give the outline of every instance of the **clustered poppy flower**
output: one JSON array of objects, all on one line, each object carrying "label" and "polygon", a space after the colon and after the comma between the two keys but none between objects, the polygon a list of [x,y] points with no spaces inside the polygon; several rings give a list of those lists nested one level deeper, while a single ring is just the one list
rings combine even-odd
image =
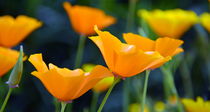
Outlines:
[{"label": "clustered poppy flower", "polygon": [[62,101],[68,102],[73,100],[79,97],[89,90],[90,89],[98,82],[102,79],[104,78],[113,76],[111,72],[106,68],[100,65],[95,66],[91,72],[86,72],[86,74],[83,70],[79,69],[72,70],[65,68],[60,68],[50,63],[49,66],[46,65],[42,58],[42,54],[34,54],[29,57],[29,61],[34,65],[34,67],[38,70],[31,73],[33,75],[39,79],[41,80],[41,81],[49,92],[55,97],[59,100]]},{"label": "clustered poppy flower", "polygon": [[210,13],[206,13],[208,12],[201,14],[200,19],[201,24],[206,28],[209,33],[210,31]]},{"label": "clustered poppy flower", "polygon": [[63,5],[68,15],[71,22],[72,26],[75,31],[81,35],[90,35],[95,34],[95,31],[93,29],[94,25],[98,25],[99,29],[101,29],[107,27],[116,22],[116,19],[114,17],[106,15],[102,10],[95,8],[85,6],[81,6],[77,5],[73,6],[68,2],[64,2]]}]

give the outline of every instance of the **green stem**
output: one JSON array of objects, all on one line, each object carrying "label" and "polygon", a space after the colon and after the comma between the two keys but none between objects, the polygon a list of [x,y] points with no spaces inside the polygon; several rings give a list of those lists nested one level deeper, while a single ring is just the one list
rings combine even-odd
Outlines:
[{"label": "green stem", "polygon": [[99,93],[98,92],[94,92],[93,90],[93,94],[91,103],[90,112],[96,112],[96,108],[99,95]]},{"label": "green stem", "polygon": [[55,97],[54,100],[55,112],[59,112],[60,108],[60,104]]},{"label": "green stem", "polygon": [[9,90],[5,99],[1,108],[0,112],[3,112],[6,106],[10,96],[12,92],[13,88],[9,88]]},{"label": "green stem", "polygon": [[80,35],[79,40],[79,44],[78,45],[76,57],[75,61],[75,65],[74,68],[77,68],[81,66],[82,59],[84,50],[85,43],[86,37],[85,37],[82,35]]},{"label": "green stem", "polygon": [[126,31],[131,31],[133,27],[134,23],[135,10],[136,6],[136,1],[138,0],[129,0],[129,11],[127,16],[127,20]]},{"label": "green stem", "polygon": [[61,112],[65,112],[65,110],[67,103],[65,102],[61,102]]},{"label": "green stem", "polygon": [[100,105],[98,110],[97,111],[97,112],[101,112],[110,94],[114,87],[120,80],[120,78],[115,78],[114,82],[113,83],[107,92],[103,100],[102,99],[102,103]]},{"label": "green stem", "polygon": [[170,68],[167,68],[163,66],[162,65],[161,70],[163,74],[164,86],[165,91],[164,89],[166,95],[166,99],[170,99],[171,96],[175,96],[177,100],[176,102],[178,110],[178,112],[183,112],[183,108],[179,100],[179,98],[175,85],[172,72],[171,72]]},{"label": "green stem", "polygon": [[184,59],[182,64],[179,64],[182,66],[180,68],[181,74],[183,85],[185,92],[185,94],[188,96],[186,97],[193,98],[194,97],[193,93],[192,80],[191,80],[189,68],[186,61]]},{"label": "green stem", "polygon": [[146,75],[144,84],[143,93],[141,104],[142,105],[141,108],[141,112],[144,112],[144,107],[146,99],[147,90],[148,82],[150,71],[151,70],[146,70]]},{"label": "green stem", "polygon": [[123,84],[123,112],[128,112],[129,98],[129,87],[130,79],[128,79],[124,81]]}]

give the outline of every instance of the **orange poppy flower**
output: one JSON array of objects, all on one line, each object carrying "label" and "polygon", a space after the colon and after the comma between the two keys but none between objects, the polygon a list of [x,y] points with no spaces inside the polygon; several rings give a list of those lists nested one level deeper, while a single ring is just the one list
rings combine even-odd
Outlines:
[{"label": "orange poppy flower", "polygon": [[149,25],[153,30],[156,33],[160,36],[167,37],[176,38],[180,38],[190,27],[198,22],[198,18],[196,14],[192,11],[188,11],[179,9],[174,9],[172,10],[165,10],[167,11],[159,10],[150,11],[144,10],[139,10],[139,16],[143,18]]},{"label": "orange poppy flower", "polygon": [[123,36],[125,40],[128,44],[135,45],[137,48],[142,50],[146,52],[147,51],[159,52],[164,58],[161,61],[160,59],[160,63],[158,63],[150,68],[154,69],[157,68],[164,64],[166,62],[170,60],[172,56],[173,56],[181,52],[183,52],[183,49],[178,47],[183,44],[183,41],[181,40],[165,37],[161,38],[159,38],[155,41],[152,40],[148,38],[144,37],[141,36],[136,34],[130,33],[124,33]]},{"label": "orange poppy flower", "polygon": [[8,48],[0,47],[0,77],[1,77],[13,67],[17,61],[19,54],[19,52]]},{"label": "orange poppy flower", "polygon": [[77,6],[79,5],[71,6],[72,5],[68,2],[64,2],[63,5],[68,15],[71,22],[72,26],[75,31],[81,35],[90,35],[95,34],[94,28],[93,30],[94,25],[98,25],[99,29],[101,29],[107,27],[116,22],[116,19],[114,17],[106,15],[102,10],[95,8],[84,6]]},{"label": "orange poppy flower", "polygon": [[34,30],[38,28],[43,24],[37,20],[33,18],[22,15],[18,16],[17,18],[13,18],[12,16],[7,15],[5,16],[1,16],[0,19],[0,46],[9,47],[11,47],[15,46],[21,42],[19,41],[21,41]]},{"label": "orange poppy flower", "polygon": [[133,45],[122,43],[121,42],[121,41],[114,36],[108,32],[105,31],[103,32],[97,29],[97,27],[95,27],[95,30],[99,36],[98,36],[89,37],[99,48],[104,58],[106,63],[111,71],[116,75],[123,77],[130,77],[137,74],[143,72],[144,70],[151,69],[149,68],[159,62],[159,60],[163,59],[163,58],[159,53],[154,51],[148,52],[144,52],[143,50],[137,49],[137,47]]},{"label": "orange poppy flower", "polygon": [[60,68],[50,63],[48,68],[45,63],[42,59],[42,54],[34,54],[29,57],[29,61],[34,65],[37,70],[37,71],[32,72],[31,74],[38,78],[39,78],[46,88],[53,96],[62,101],[71,101],[81,96],[82,95],[94,86],[97,82],[106,77],[112,76],[112,73],[106,68],[102,66],[98,65],[90,72],[85,73],[80,69],[70,70],[66,68]]}]

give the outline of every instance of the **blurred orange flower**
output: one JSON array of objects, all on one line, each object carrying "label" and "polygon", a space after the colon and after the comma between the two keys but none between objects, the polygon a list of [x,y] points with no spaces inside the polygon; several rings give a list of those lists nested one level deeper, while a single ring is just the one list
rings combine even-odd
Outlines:
[{"label": "blurred orange flower", "polygon": [[139,16],[143,18],[150,26],[154,31],[156,33],[160,36],[167,37],[176,38],[180,38],[193,24],[197,23],[198,19],[197,14],[192,11],[188,11],[179,9],[175,9],[173,10],[165,10],[167,11],[159,10],[150,11],[144,10],[139,10]]},{"label": "blurred orange flower", "polygon": [[1,77],[13,67],[17,61],[19,54],[19,52],[8,48],[0,47],[0,77]]},{"label": "blurred orange flower", "polygon": [[18,16],[16,19],[11,16],[7,15],[5,16],[1,16],[0,19],[0,46],[8,47],[12,47],[17,45],[21,41],[28,35],[33,31],[41,26],[42,24],[41,22],[33,18],[22,15]]},{"label": "blurred orange flower", "polygon": [[173,56],[184,51],[182,48],[178,48],[183,44],[183,41],[181,40],[165,37],[161,38],[159,38],[155,41],[152,40],[148,38],[144,37],[141,36],[136,34],[130,33],[124,33],[123,36],[125,40],[128,44],[135,45],[137,48],[142,50],[146,52],[154,51],[152,52],[158,52],[164,57],[160,62],[150,68],[154,69],[157,68],[164,64],[166,62],[170,60],[172,56]]},{"label": "blurred orange flower", "polygon": [[210,13],[203,13],[200,17],[201,24],[208,30],[209,33],[210,31]]},{"label": "blurred orange flower", "polygon": [[106,68],[102,66],[98,65],[90,72],[85,73],[80,69],[70,70],[66,68],[60,68],[50,63],[49,66],[49,70],[45,63],[42,59],[42,54],[34,54],[29,57],[29,61],[34,65],[37,70],[37,71],[32,72],[32,76],[33,75],[38,78],[39,78],[46,88],[53,96],[62,101],[71,101],[79,97],[89,90],[90,89],[98,82],[103,78],[112,76],[112,73]]},{"label": "blurred orange flower", "polygon": [[101,29],[107,27],[116,22],[116,19],[114,17],[106,15],[102,10],[95,8],[84,6],[77,6],[79,5],[71,6],[72,5],[68,2],[64,2],[63,5],[68,15],[71,22],[72,26],[75,31],[81,35],[90,35],[95,34],[94,28],[93,30],[94,25],[98,25],[99,29]]},{"label": "blurred orange flower", "polygon": [[99,28],[95,27],[95,30],[99,36],[95,36],[89,37],[99,48],[105,60],[105,61],[109,68],[115,75],[123,77],[130,77],[137,74],[142,72],[145,70],[150,69],[150,67],[156,64],[161,60],[164,58],[158,52],[154,51],[148,52],[144,52],[143,50],[137,49],[138,48],[134,45],[127,44],[123,43],[121,43],[121,41],[114,36],[108,32],[104,31],[104,32],[97,29]]}]

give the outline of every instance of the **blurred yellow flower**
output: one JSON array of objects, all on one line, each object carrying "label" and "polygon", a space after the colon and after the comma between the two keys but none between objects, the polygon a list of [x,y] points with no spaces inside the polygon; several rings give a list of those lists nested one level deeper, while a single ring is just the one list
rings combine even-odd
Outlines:
[{"label": "blurred yellow flower", "polygon": [[183,103],[186,110],[186,112],[210,112],[210,101],[204,101],[203,98],[199,97],[198,96],[196,101],[195,101],[192,99],[182,99],[182,103]]},{"label": "blurred yellow flower", "polygon": [[[141,112],[141,105],[137,103],[132,103],[134,104],[130,104],[129,107],[129,112]],[[145,106],[144,111],[145,112],[149,112],[149,110],[147,106]]]},{"label": "blurred yellow flower", "polygon": [[72,26],[75,31],[81,35],[90,35],[95,34],[94,27],[94,25],[96,25],[100,28],[98,29],[102,29],[111,25],[112,23],[113,25],[116,21],[116,19],[114,17],[106,15],[102,10],[95,8],[84,6],[74,5],[76,6],[70,6],[72,5],[68,2],[64,2],[63,5],[68,15],[71,22]]},{"label": "blurred yellow flower", "polygon": [[208,30],[209,33],[210,31],[210,13],[203,13],[200,17],[201,24]]},{"label": "blurred yellow flower", "polygon": [[100,31],[96,25],[95,30],[97,32],[98,36],[96,36],[88,37],[97,45],[101,52],[107,65],[112,72],[117,76],[124,77],[130,77],[142,72],[146,70],[151,68],[151,66],[153,66],[160,62],[159,61],[163,59],[164,57],[159,54],[158,52],[154,51],[146,52],[137,48],[137,46],[123,43],[116,37],[106,31]]},{"label": "blurred yellow flower", "polygon": [[[92,90],[95,92],[103,92],[107,90],[112,84],[114,81],[114,76],[110,77],[108,77],[103,79],[96,84],[93,88]],[[89,72],[93,70],[92,69],[97,65],[93,64],[84,64],[82,67],[82,68],[85,72]]]},{"label": "blurred yellow flower", "polygon": [[34,65],[37,70],[37,71],[30,73],[39,79],[40,79],[46,88],[53,96],[62,101],[67,101],[65,102],[71,101],[79,97],[89,90],[98,82],[103,78],[113,76],[111,72],[106,68],[102,66],[98,65],[96,67],[95,66],[91,72],[84,72],[80,69],[70,70],[66,68],[60,68],[50,63],[49,66],[49,70],[48,68],[44,61],[42,59],[42,55],[40,54],[34,54],[29,57],[29,61]]},{"label": "blurred yellow flower", "polygon": [[41,26],[42,24],[41,22],[33,18],[22,15],[18,16],[19,17],[14,18],[11,16],[7,15],[5,16],[1,16],[0,19],[0,46],[8,47],[12,47],[15,46],[20,43],[23,39],[33,31]]},{"label": "blurred yellow flower", "polygon": [[0,47],[0,77],[1,77],[13,67],[17,61],[19,54],[19,52],[8,48]]},{"label": "blurred yellow flower", "polygon": [[139,35],[131,33],[124,33],[123,36],[124,40],[129,44],[131,45],[135,45],[137,48],[146,52],[159,52],[164,58],[158,61],[160,62],[156,64],[150,67],[150,68],[154,69],[159,67],[168,61],[175,55],[181,52],[183,52],[183,50],[182,48],[178,48],[183,44],[183,41],[181,40],[165,37],[161,38],[159,38],[155,41],[150,39],[146,37],[143,37]]},{"label": "blurred yellow flower", "polygon": [[165,108],[165,106],[164,102],[160,101],[156,102],[154,107],[155,111],[156,112],[164,112]]},{"label": "blurred yellow flower", "polygon": [[109,89],[109,87],[113,84],[114,80],[114,76],[110,77],[108,77],[103,79],[96,84],[93,88],[93,91],[98,92],[103,92]]},{"label": "blurred yellow flower", "polygon": [[179,9],[176,9],[172,10],[168,10],[164,11],[160,10],[149,11],[145,10],[140,10],[138,11],[138,15],[141,17],[148,23],[155,33],[156,33],[160,36],[167,37],[176,38],[180,38],[193,24],[197,23],[198,19],[197,14],[192,11],[187,11]]}]

